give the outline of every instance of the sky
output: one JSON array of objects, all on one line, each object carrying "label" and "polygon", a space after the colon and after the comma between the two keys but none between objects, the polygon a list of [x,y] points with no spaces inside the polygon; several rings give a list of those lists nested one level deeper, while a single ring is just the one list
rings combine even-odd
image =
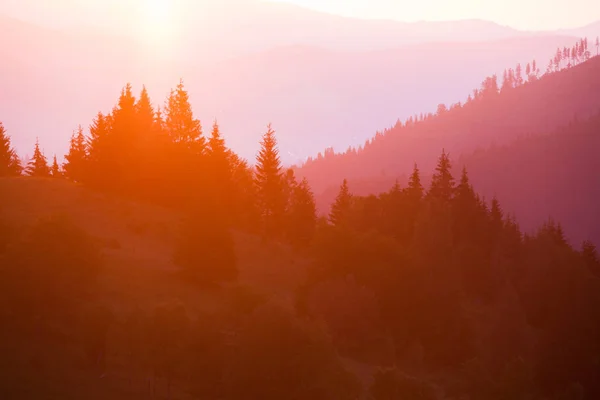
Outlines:
[{"label": "sky", "polygon": [[409,22],[424,20],[434,21],[468,19],[482,19],[524,30],[537,30],[575,28],[600,20],[600,0],[555,0],[533,1],[511,0],[360,0],[279,0],[323,11],[347,16],[367,18],[383,18],[394,19]]},{"label": "sky", "polygon": [[278,0],[300,5],[306,7],[341,15],[366,18],[387,18],[410,22],[423,20],[428,21],[442,21],[464,19],[482,19],[492,21],[518,29],[535,30],[575,28],[600,20],[600,0],[555,0],[533,1],[511,0],[403,0]]},{"label": "sky", "polygon": [[49,15],[58,22],[71,20],[75,13],[63,12],[52,15],[58,9],[71,10],[84,5],[88,12],[99,17],[124,15],[140,7],[156,11],[165,8],[164,3],[188,1],[192,4],[221,4],[226,1],[237,3],[256,1],[276,1],[292,3],[309,8],[350,17],[392,19],[409,22],[472,19],[482,19],[524,30],[547,30],[575,28],[600,20],[600,0],[547,0],[541,1],[499,0],[192,0],[13,0],[0,0],[0,12],[23,18],[30,15],[34,19],[45,18]]}]

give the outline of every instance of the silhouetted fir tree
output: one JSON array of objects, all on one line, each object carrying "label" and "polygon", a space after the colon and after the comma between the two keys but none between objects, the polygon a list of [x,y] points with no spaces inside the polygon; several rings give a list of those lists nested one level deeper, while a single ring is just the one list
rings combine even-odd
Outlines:
[{"label": "silhouetted fir tree", "polygon": [[241,158],[230,149],[228,152],[228,161],[231,169],[232,185],[232,199],[231,212],[235,217],[234,219],[237,226],[249,231],[256,232],[260,229],[260,211],[258,206],[257,195],[258,191],[255,182],[253,169],[249,166],[247,161]]},{"label": "silhouetted fir tree", "polygon": [[89,131],[89,135],[86,140],[86,145],[88,153],[88,166],[85,178],[87,182],[94,186],[107,188],[108,185],[112,178],[109,172],[113,169],[113,162],[111,156],[114,153],[111,148],[112,133],[111,124],[112,116],[99,112],[92,122]]},{"label": "silhouetted fir tree", "polygon": [[257,157],[255,177],[260,212],[262,217],[264,232],[267,236],[277,236],[281,234],[282,224],[285,211],[285,196],[281,171],[281,163],[275,133],[270,124],[267,126],[267,131],[263,136],[261,142],[261,148]]},{"label": "silhouetted fir tree", "polygon": [[348,180],[344,179],[334,203],[332,204],[329,216],[329,219],[332,224],[337,227],[342,226],[348,222],[349,215],[352,205],[352,196],[350,192],[348,186],[347,181]]},{"label": "silhouetted fir tree", "polygon": [[232,197],[233,186],[232,177],[232,171],[228,153],[229,151],[225,145],[225,141],[221,135],[217,121],[215,119],[207,147],[208,163],[207,169],[210,171],[209,190],[214,191],[214,195],[218,203],[222,205],[225,209],[229,209],[233,200]]},{"label": "silhouetted fir tree", "polygon": [[135,105],[136,110],[137,114],[138,124],[138,129],[140,129],[142,133],[149,134],[153,129],[155,122],[155,113],[153,109],[151,101],[145,86],[143,86],[142,90],[138,99]]},{"label": "silhouetted fir tree", "polygon": [[413,172],[411,174],[406,191],[411,201],[420,202],[423,197],[424,191],[421,181],[420,176],[420,172],[416,163],[415,163],[413,168]]},{"label": "silhouetted fir tree", "polygon": [[293,187],[288,214],[287,225],[288,237],[292,244],[302,247],[306,247],[311,241],[315,233],[317,220],[315,200],[307,180],[304,178],[301,182]]},{"label": "silhouetted fir tree", "polygon": [[17,176],[21,174],[22,170],[21,164],[17,154],[11,145],[10,138],[7,134],[2,122],[0,122],[0,177],[13,176]]},{"label": "silhouetted fir tree", "polygon": [[490,219],[493,233],[498,236],[504,224],[504,215],[498,199],[494,196],[491,203],[490,214]]},{"label": "silhouetted fir tree", "polygon": [[286,213],[289,211],[296,186],[298,185],[294,172],[293,168],[288,168],[282,177],[283,186],[286,208]]},{"label": "silhouetted fir tree", "polygon": [[520,62],[516,67],[515,74],[514,79],[515,77],[515,85],[517,86],[521,86],[523,83],[522,68]]},{"label": "silhouetted fir tree", "polygon": [[454,231],[458,241],[463,240],[471,240],[473,235],[478,234],[478,220],[479,214],[477,208],[477,199],[472,186],[470,183],[466,167],[463,167],[459,184],[456,187],[453,202],[453,217]]},{"label": "silhouetted fir tree", "polygon": [[111,177],[108,183],[116,192],[130,194],[139,190],[134,181],[134,172],[139,164],[139,154],[138,150],[140,135],[138,128],[138,117],[135,97],[132,92],[132,88],[129,83],[122,89],[117,106],[112,110],[111,127],[111,133],[107,138],[105,158],[103,165],[105,174],[108,173]]},{"label": "silhouetted fir tree", "polygon": [[56,155],[54,155],[53,159],[53,163],[51,167],[51,174],[53,178],[57,178],[62,177],[62,173],[61,172],[60,167],[57,161]]},{"label": "silhouetted fir tree", "polygon": [[65,162],[63,166],[66,177],[77,182],[82,182],[85,178],[87,163],[87,149],[85,137],[83,133],[83,128],[79,125],[77,132],[73,132],[70,142],[70,146],[68,154],[65,157]]},{"label": "silhouetted fir tree", "polygon": [[194,154],[203,154],[205,146],[205,140],[202,134],[202,127],[200,121],[194,118],[188,94],[183,85],[183,80],[181,80],[176,89],[172,91],[169,97],[164,111],[165,117],[165,127],[174,143],[182,146]]},{"label": "silhouetted fir tree", "polygon": [[10,176],[21,176],[23,173],[24,168],[23,167],[23,163],[16,152],[14,152],[11,158],[9,169]]},{"label": "silhouetted fir tree", "polygon": [[433,175],[431,185],[428,193],[428,197],[442,202],[448,204],[452,198],[454,191],[454,179],[451,173],[451,163],[448,154],[443,150]]},{"label": "silhouetted fir tree", "polygon": [[599,258],[596,246],[590,241],[585,240],[582,245],[581,254],[586,266],[595,276],[600,278],[600,258]]},{"label": "silhouetted fir tree", "polygon": [[47,162],[46,158],[39,148],[39,141],[36,139],[33,156],[26,167],[25,172],[28,176],[35,177],[50,177],[50,169]]}]

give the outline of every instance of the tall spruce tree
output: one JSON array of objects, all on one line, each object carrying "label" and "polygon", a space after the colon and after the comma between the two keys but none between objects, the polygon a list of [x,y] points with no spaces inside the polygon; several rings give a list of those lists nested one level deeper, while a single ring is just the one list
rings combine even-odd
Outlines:
[{"label": "tall spruce tree", "polygon": [[63,166],[65,172],[65,176],[70,179],[77,182],[82,182],[85,178],[86,171],[87,151],[86,141],[81,124],[71,137],[69,151],[65,158],[65,162]]},{"label": "tall spruce tree", "polygon": [[22,169],[20,161],[18,156],[14,150],[11,145],[10,138],[7,134],[2,122],[0,122],[0,177],[13,176],[17,176],[22,173]]},{"label": "tall spruce tree", "polygon": [[189,96],[183,85],[183,80],[181,80],[176,89],[172,91],[168,99],[164,112],[166,116],[165,122],[165,126],[173,142],[181,145],[196,154],[200,154],[204,152],[205,144],[205,140],[202,134],[202,127],[200,121],[194,118],[191,105],[189,101]]},{"label": "tall spruce tree", "polygon": [[281,165],[275,132],[269,124],[265,133],[260,143],[261,149],[257,157],[255,180],[259,202],[259,206],[263,221],[264,231],[267,236],[275,236],[281,233],[281,225],[285,210],[285,196],[281,172]]},{"label": "tall spruce tree", "polygon": [[443,150],[438,162],[435,172],[433,175],[431,185],[428,194],[430,198],[439,200],[444,203],[448,203],[452,198],[454,190],[454,179],[451,173],[451,163],[448,154]]},{"label": "tall spruce tree", "polygon": [[51,168],[51,174],[53,178],[58,178],[62,176],[62,172],[61,172],[59,164],[58,164],[56,155],[54,155],[53,158],[53,162]]},{"label": "tall spruce tree", "polygon": [[588,268],[596,277],[600,277],[600,260],[596,246],[590,241],[586,239],[582,245],[581,254],[585,264]]},{"label": "tall spruce tree", "polygon": [[140,132],[143,136],[147,136],[153,129],[155,122],[155,114],[149,95],[145,86],[143,86],[142,90],[138,99],[135,105],[136,110],[137,114],[138,123],[138,127],[141,132]]},{"label": "tall spruce tree", "polygon": [[50,177],[50,169],[47,162],[45,155],[41,152],[38,139],[36,139],[33,156],[26,167],[25,171],[28,176],[35,177]]},{"label": "tall spruce tree", "polygon": [[308,245],[314,236],[317,221],[316,206],[314,196],[305,177],[300,183],[294,186],[292,191],[288,215],[288,223],[287,227],[288,237],[292,244],[300,247],[304,247]]},{"label": "tall spruce tree", "polygon": [[332,224],[337,227],[344,225],[347,222],[352,204],[352,196],[349,190],[347,181],[348,180],[344,179],[338,194],[334,203],[331,208],[329,219]]},{"label": "tall spruce tree", "polygon": [[232,197],[232,171],[229,158],[229,152],[225,144],[225,141],[220,132],[219,125],[215,119],[208,143],[207,151],[208,155],[208,169],[210,170],[209,189],[214,195],[218,203],[225,209],[229,209],[233,200]]},{"label": "tall spruce tree", "polygon": [[413,168],[413,172],[411,174],[406,191],[411,201],[419,203],[423,197],[424,191],[421,181],[420,176],[420,172],[416,163],[415,163]]},{"label": "tall spruce tree", "polygon": [[89,136],[86,140],[86,145],[88,153],[88,165],[86,178],[90,184],[106,188],[111,178],[109,172],[112,165],[110,148],[111,132],[111,115],[105,115],[99,112],[92,122],[89,129]]}]

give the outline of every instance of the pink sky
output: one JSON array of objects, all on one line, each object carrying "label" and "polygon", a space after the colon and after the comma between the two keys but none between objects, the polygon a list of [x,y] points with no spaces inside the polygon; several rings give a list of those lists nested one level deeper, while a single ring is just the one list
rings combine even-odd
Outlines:
[{"label": "pink sky", "polygon": [[[600,1],[592,0],[546,0],[542,2],[524,2],[520,0],[486,1],[482,0],[422,0],[418,1],[396,0],[272,0],[291,3],[310,8],[336,14],[355,17],[396,19],[401,21],[479,19],[489,20],[519,29],[530,30],[540,30],[578,27],[600,20]],[[234,10],[243,14],[242,4],[260,0],[3,0],[0,6],[0,12],[37,22],[43,21],[58,24],[74,24],[84,22],[96,23],[109,21],[115,24],[126,24],[131,15],[143,13],[161,3],[169,4],[186,3],[187,11],[199,13],[203,7],[218,7],[226,3],[236,3],[237,8],[231,8],[231,4],[226,6],[229,11]]]}]

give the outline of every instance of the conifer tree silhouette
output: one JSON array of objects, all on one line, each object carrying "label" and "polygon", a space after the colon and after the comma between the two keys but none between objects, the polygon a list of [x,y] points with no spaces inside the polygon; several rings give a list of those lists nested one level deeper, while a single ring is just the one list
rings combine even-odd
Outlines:
[{"label": "conifer tree silhouette", "polygon": [[263,221],[264,233],[268,236],[277,235],[281,233],[281,224],[285,209],[285,196],[281,171],[281,165],[275,132],[269,123],[266,134],[265,132],[261,141],[261,149],[257,157],[255,180],[257,190],[259,205]]},{"label": "conifer tree silhouette", "polygon": [[25,172],[28,176],[35,177],[46,177],[50,176],[50,169],[48,165],[47,160],[43,153],[41,151],[39,145],[39,141],[40,140],[36,139],[33,156],[26,167]]}]

